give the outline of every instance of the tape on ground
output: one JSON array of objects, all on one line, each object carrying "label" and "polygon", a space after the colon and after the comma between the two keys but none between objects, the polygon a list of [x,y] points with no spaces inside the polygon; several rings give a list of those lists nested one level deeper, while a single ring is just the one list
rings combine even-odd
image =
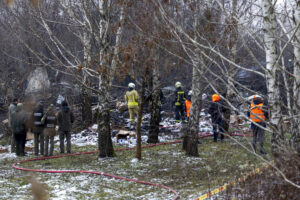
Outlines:
[{"label": "tape on ground", "polygon": [[253,171],[247,175],[246,175],[242,177],[238,178],[238,181],[233,181],[222,186],[207,193],[195,199],[196,200],[204,200],[223,191],[227,189],[228,186],[231,186],[243,181],[247,179],[246,178],[254,175],[260,172],[264,169],[269,167],[269,166],[267,163],[265,166],[258,168]]}]

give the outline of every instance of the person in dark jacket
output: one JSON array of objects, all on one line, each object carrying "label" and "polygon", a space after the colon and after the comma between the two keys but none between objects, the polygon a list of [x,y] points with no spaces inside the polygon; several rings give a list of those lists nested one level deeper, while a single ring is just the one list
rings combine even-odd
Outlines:
[{"label": "person in dark jacket", "polygon": [[[50,155],[51,156],[53,155],[54,147],[54,137],[56,134],[56,130],[55,130],[57,122],[57,119],[55,113],[55,108],[53,104],[51,104],[43,117],[42,121],[44,121],[45,127],[44,129],[45,145],[44,149],[45,153],[44,155],[46,156]],[[50,152],[49,149],[49,141],[50,143]]]},{"label": "person in dark jacket", "polygon": [[221,141],[225,140],[224,139],[224,130],[222,126],[223,120],[223,116],[222,114],[224,109],[224,105],[223,102],[218,94],[214,94],[213,96],[212,94],[212,102],[208,111],[208,112],[211,116],[213,128],[214,138],[213,142],[217,142],[218,134],[218,128],[221,135]]},{"label": "person in dark jacket", "polygon": [[248,116],[252,122],[251,124],[251,128],[253,133],[253,143],[252,143],[254,151],[256,152],[256,142],[259,141],[260,147],[260,153],[262,154],[266,154],[266,152],[264,148],[264,130],[260,127],[258,126],[266,127],[265,121],[269,119],[268,110],[266,106],[264,105],[263,100],[261,97],[255,97],[255,95],[252,101],[251,100],[250,111],[248,112]]},{"label": "person in dark jacket", "polygon": [[16,110],[13,114],[12,112],[11,121],[11,126],[13,134],[15,138],[16,146],[16,155],[19,156],[25,156],[25,152],[26,134],[27,130],[26,129],[26,122],[27,120],[26,115],[23,109],[22,108],[22,104],[20,103],[18,103]]},{"label": "person in dark jacket", "polygon": [[39,102],[34,110],[32,118],[33,118],[33,126],[32,130],[34,134],[34,152],[37,157],[39,153],[39,145],[40,147],[40,155],[44,155],[44,137],[43,133],[44,125],[42,122],[42,118],[44,114],[44,111],[43,106],[41,102]]},{"label": "person in dark jacket", "polygon": [[16,98],[15,97],[9,107],[8,112],[8,129],[10,137],[11,151],[11,152],[15,152],[16,149],[15,138],[12,132],[11,125],[12,127],[11,120],[12,114],[16,111],[18,102],[18,99]]},{"label": "person in dark jacket", "polygon": [[175,86],[176,88],[175,94],[175,98],[173,104],[175,104],[175,119],[178,124],[180,122],[180,118],[183,122],[186,122],[185,117],[185,105],[186,95],[184,91],[180,82],[176,82]]},{"label": "person in dark jacket", "polygon": [[68,106],[68,103],[65,101],[63,101],[61,110],[58,112],[57,116],[57,120],[59,128],[60,146],[60,153],[64,153],[64,139],[66,135],[67,145],[67,153],[71,153],[71,133],[70,133],[72,126],[73,121],[74,123],[74,116],[72,112]]}]

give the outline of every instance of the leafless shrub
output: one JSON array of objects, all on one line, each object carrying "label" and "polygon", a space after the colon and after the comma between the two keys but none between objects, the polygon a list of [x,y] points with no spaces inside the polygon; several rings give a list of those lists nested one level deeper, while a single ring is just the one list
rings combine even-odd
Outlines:
[{"label": "leafless shrub", "polygon": [[[262,173],[257,174],[248,177],[245,181],[241,182],[234,186],[229,187],[226,192],[226,199],[253,199],[274,199],[283,200],[287,199],[291,200],[295,200],[300,198],[300,190],[292,185],[288,183],[279,175],[278,171],[270,167],[269,169],[264,169]],[[276,165],[286,176],[290,180],[299,185],[300,181],[300,160],[299,155],[292,152],[285,152],[285,154],[281,154],[276,161]]]}]

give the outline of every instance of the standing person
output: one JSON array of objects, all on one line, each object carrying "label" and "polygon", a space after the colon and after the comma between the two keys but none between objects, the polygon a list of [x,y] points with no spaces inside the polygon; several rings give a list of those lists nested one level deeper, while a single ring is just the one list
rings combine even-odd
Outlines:
[{"label": "standing person", "polygon": [[186,113],[187,119],[188,121],[190,116],[191,102],[192,90],[191,89],[188,93],[185,103]]},{"label": "standing person", "polygon": [[268,115],[267,109],[264,105],[263,100],[261,97],[255,97],[255,95],[251,102],[250,108],[250,112],[248,112],[248,116],[252,122],[251,124],[251,128],[253,133],[253,145],[252,143],[255,153],[256,151],[256,143],[258,139],[260,146],[260,153],[263,154],[267,154],[264,148],[264,131],[261,127],[257,126],[259,125],[263,127],[266,127],[265,121],[267,120],[269,116]]},{"label": "standing person", "polygon": [[64,102],[63,100],[61,110],[58,112],[57,116],[57,120],[59,128],[60,147],[60,153],[64,153],[64,139],[66,135],[67,145],[67,153],[71,153],[71,132],[72,124],[74,121],[74,116],[72,112],[68,106],[68,104],[65,100]]},{"label": "standing person", "polygon": [[44,125],[42,122],[42,118],[44,114],[43,104],[40,102],[39,101],[35,108],[33,114],[33,126],[32,130],[34,134],[34,152],[37,157],[39,153],[39,145],[40,147],[40,155],[44,155],[44,137],[43,133]]},{"label": "standing person", "polygon": [[128,109],[129,113],[130,123],[133,123],[135,115],[138,115],[138,108],[139,96],[137,92],[134,88],[135,88],[135,84],[133,83],[129,83],[128,85],[128,89],[129,89],[126,93],[124,98],[128,105]]},{"label": "standing person", "polygon": [[15,138],[13,134],[12,130],[11,126],[12,128],[11,120],[12,114],[16,111],[18,102],[18,99],[16,98],[14,98],[9,107],[8,112],[8,127],[9,127],[8,129],[10,137],[11,148],[11,152],[15,152],[16,150]]},{"label": "standing person", "polygon": [[25,156],[25,150],[26,134],[27,130],[26,129],[26,115],[23,109],[22,108],[22,104],[18,102],[17,107],[14,113],[12,113],[11,120],[11,126],[14,138],[15,138],[16,146],[16,155],[19,156]]},{"label": "standing person", "polygon": [[[44,121],[45,127],[44,129],[45,145],[44,149],[45,153],[44,155],[46,156],[50,155],[51,156],[53,155],[54,147],[54,136],[56,135],[56,131],[55,128],[57,123],[57,119],[55,113],[55,108],[53,104],[50,105],[50,106],[43,117],[42,121]],[[49,149],[49,141],[50,143],[50,152]],[[49,151],[49,155],[48,153]]]},{"label": "standing person", "polygon": [[211,116],[213,128],[214,138],[213,142],[217,142],[218,134],[218,128],[221,135],[221,141],[225,140],[224,139],[224,130],[222,127],[223,120],[223,116],[222,114],[224,109],[223,102],[218,94],[213,94],[212,97],[212,102],[208,111],[208,112]]},{"label": "standing person", "polygon": [[175,85],[176,89],[175,94],[175,98],[173,104],[175,104],[175,119],[178,124],[180,122],[180,118],[183,122],[187,122],[185,120],[185,104],[186,96],[184,90],[182,88],[182,84],[180,82],[176,82]]}]

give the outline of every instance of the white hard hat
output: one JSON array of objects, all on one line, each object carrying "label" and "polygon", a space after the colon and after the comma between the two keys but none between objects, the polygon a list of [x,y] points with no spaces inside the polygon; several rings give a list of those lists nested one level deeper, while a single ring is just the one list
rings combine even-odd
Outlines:
[{"label": "white hard hat", "polygon": [[252,95],[247,98],[248,101],[250,101],[255,98],[259,98],[263,99],[262,96],[261,96],[257,94],[253,95]]},{"label": "white hard hat", "polygon": [[180,82],[176,82],[175,85],[176,88],[178,88],[182,86]]},{"label": "white hard hat", "polygon": [[192,91],[191,89],[188,93],[189,97],[190,96],[192,95]]},{"label": "white hard hat", "polygon": [[129,83],[128,86],[130,88],[135,88],[135,84],[133,83]]}]

